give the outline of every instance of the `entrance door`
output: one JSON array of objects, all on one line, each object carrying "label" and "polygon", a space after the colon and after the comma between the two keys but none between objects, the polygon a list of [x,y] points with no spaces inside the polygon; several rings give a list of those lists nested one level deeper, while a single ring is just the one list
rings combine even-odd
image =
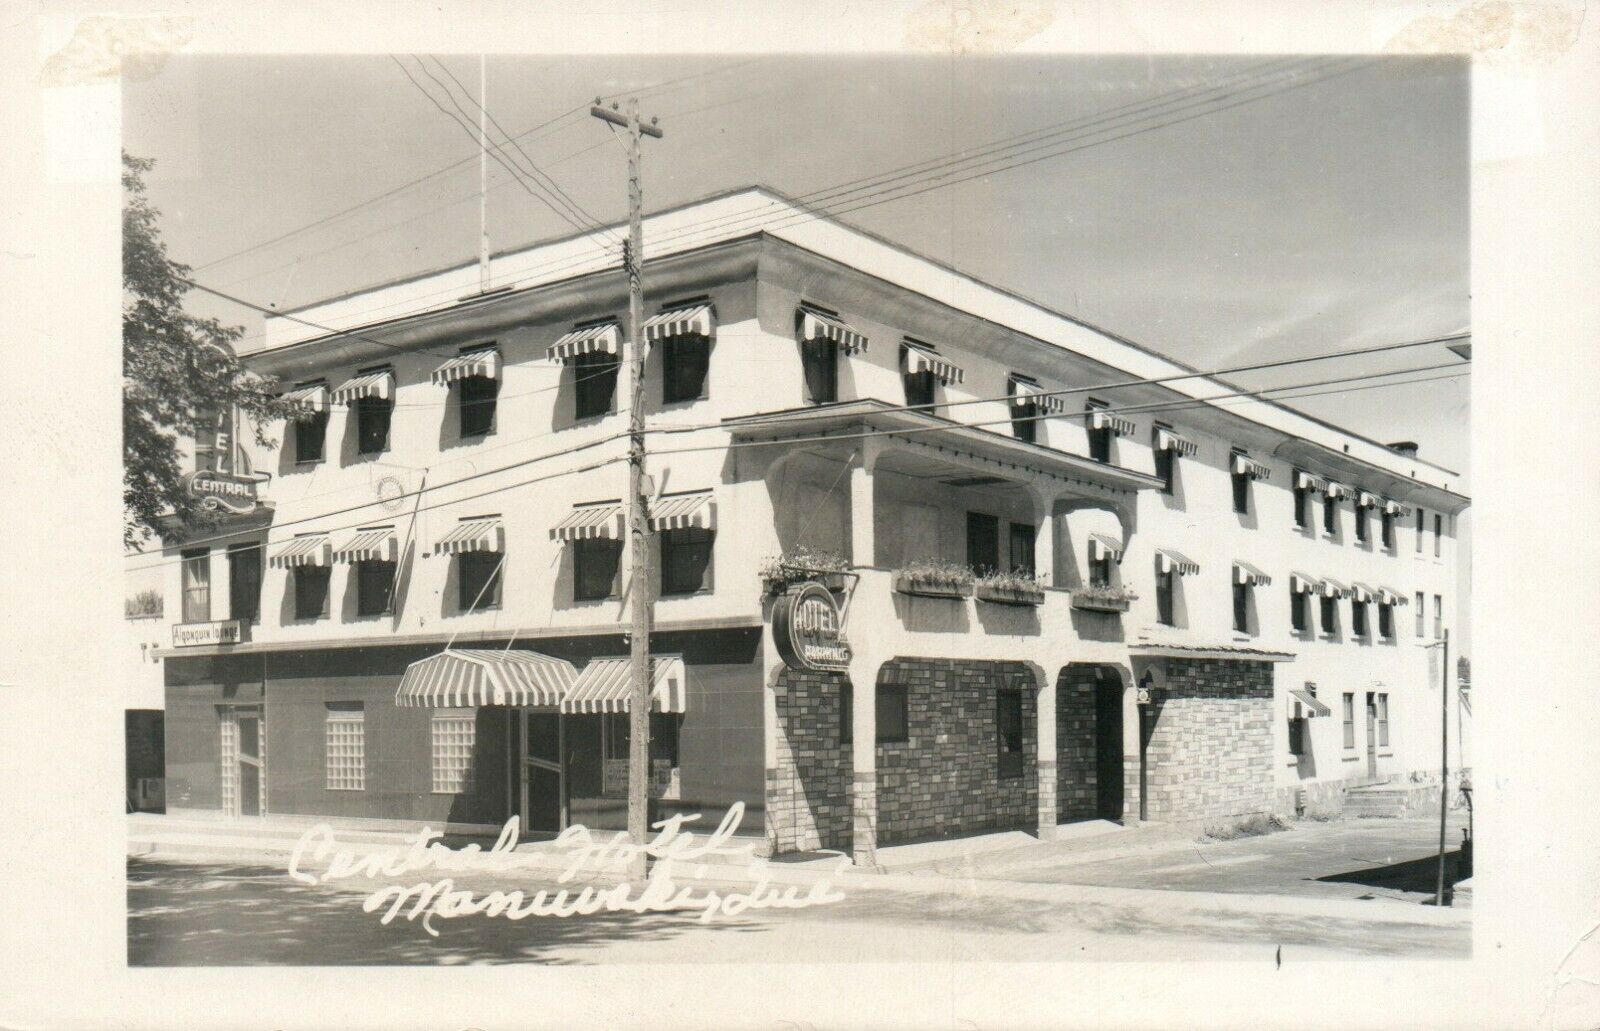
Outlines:
[{"label": "entrance door", "polygon": [[263,814],[265,789],[265,748],[263,715],[259,707],[230,707],[220,708],[221,797],[223,812],[228,816],[259,816]]},{"label": "entrance door", "polygon": [[1123,818],[1124,795],[1123,746],[1123,685],[1114,671],[1101,669],[1095,690],[1095,728],[1097,801],[1096,814],[1101,819],[1119,821]]},{"label": "entrance door", "polygon": [[1148,763],[1148,746],[1153,733],[1155,721],[1153,709],[1148,705],[1139,705],[1137,709],[1139,716],[1139,816],[1141,821],[1149,820]]},{"label": "entrance door", "polygon": [[566,807],[564,767],[562,762],[563,722],[559,713],[523,711],[522,716],[523,728],[521,809],[523,832],[556,834],[566,826]]},{"label": "entrance door", "polygon": [[1367,720],[1366,725],[1366,744],[1367,773],[1370,778],[1377,778],[1376,726],[1377,722],[1376,694],[1369,691],[1366,695]]}]

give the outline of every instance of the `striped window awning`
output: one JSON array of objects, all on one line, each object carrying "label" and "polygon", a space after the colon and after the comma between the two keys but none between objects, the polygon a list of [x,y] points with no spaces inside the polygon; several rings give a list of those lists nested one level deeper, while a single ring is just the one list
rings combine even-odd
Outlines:
[{"label": "striped window awning", "polygon": [[1295,488],[1299,490],[1321,493],[1327,492],[1331,483],[1324,477],[1302,470],[1296,472],[1295,481]]},{"label": "striped window awning", "polygon": [[1246,562],[1239,560],[1235,560],[1233,567],[1235,583],[1239,584],[1257,586],[1271,586],[1271,577],[1256,567]]},{"label": "striped window awning", "polygon": [[1350,585],[1351,598],[1358,603],[1366,603],[1377,597],[1379,592],[1369,585],[1353,581]]},{"label": "striped window awning", "polygon": [[823,340],[834,342],[847,356],[868,351],[868,338],[853,330],[839,318],[802,305],[799,311],[800,326],[799,339],[803,342]]},{"label": "striped window awning", "polygon": [[397,706],[440,708],[476,707],[490,705],[557,707],[567,695],[578,675],[572,663],[527,650],[476,649],[448,649],[408,665],[394,698]]},{"label": "striped window awning", "polygon": [[701,304],[662,312],[647,319],[642,328],[644,340],[649,344],[668,338],[687,335],[711,336],[714,325],[714,313],[711,304]]},{"label": "striped window awning", "polygon": [[435,543],[435,554],[455,554],[485,552],[492,553],[504,553],[505,549],[503,521],[498,517],[483,517],[462,520]]},{"label": "striped window awning", "polygon": [[922,346],[908,342],[904,345],[906,369],[907,374],[930,373],[943,384],[948,385],[963,383],[964,371],[953,363],[946,360]]},{"label": "striped window awning", "polygon": [[1159,427],[1156,433],[1156,445],[1158,450],[1168,450],[1184,456],[1193,457],[1198,453],[1198,446],[1169,429]]},{"label": "striped window awning", "polygon": [[649,527],[652,531],[673,530],[695,528],[710,530],[715,528],[715,507],[712,492],[703,492],[666,496],[657,500],[650,508]]},{"label": "striped window awning", "polygon": [[1089,538],[1089,551],[1091,559],[1097,560],[1108,559],[1120,562],[1123,554],[1123,543],[1119,540],[1106,534],[1090,533]]},{"label": "striped window awning", "polygon": [[347,563],[371,561],[394,563],[397,559],[398,547],[394,526],[358,530],[354,536],[333,551],[333,561]]},{"label": "striped window awning", "polygon": [[1157,549],[1158,569],[1163,573],[1173,572],[1179,575],[1199,574],[1200,570],[1199,565],[1178,551],[1170,549]]},{"label": "striped window awning", "polygon": [[331,406],[330,390],[326,383],[318,383],[297,387],[282,394],[279,399],[294,405],[300,410],[296,418],[303,419],[328,412]]},{"label": "striped window awning", "polygon": [[394,375],[392,370],[385,369],[358,374],[333,391],[332,399],[335,404],[347,405],[364,398],[392,399],[394,391]]},{"label": "striped window awning", "polygon": [[1332,711],[1330,707],[1320,701],[1307,690],[1290,688],[1290,693],[1307,711],[1308,718],[1330,716]]},{"label": "striped window awning", "polygon": [[1411,514],[1411,509],[1407,506],[1395,500],[1385,498],[1382,503],[1384,512],[1393,516],[1397,516],[1402,518],[1407,517]]},{"label": "striped window awning", "polygon": [[1013,379],[1011,383],[1012,393],[1011,403],[1014,407],[1023,408],[1031,406],[1041,413],[1054,414],[1063,414],[1066,409],[1064,400],[1058,395],[1044,392],[1039,385],[1020,379]]},{"label": "striped window awning", "polygon": [[1336,481],[1328,480],[1326,483],[1325,494],[1328,499],[1335,500],[1351,496],[1351,487]]},{"label": "striped window awning", "polygon": [[[625,656],[595,658],[581,671],[561,705],[561,711],[567,713],[621,713],[630,711],[631,659]],[[675,655],[652,656],[652,710],[665,713],[683,713],[687,711],[687,695],[685,667],[681,656]]]},{"label": "striped window awning", "polygon": [[501,354],[496,348],[481,348],[460,354],[446,361],[436,368],[431,375],[432,382],[437,385],[445,385],[458,380],[474,377],[499,379]]},{"label": "striped window awning", "polygon": [[1359,508],[1377,508],[1382,504],[1382,500],[1380,496],[1368,491],[1358,491],[1356,503]]},{"label": "striped window awning", "polygon": [[572,511],[550,530],[551,539],[561,541],[601,538],[617,540],[623,537],[623,506],[617,502],[576,506]]},{"label": "striped window awning", "polygon": [[1352,590],[1343,583],[1330,578],[1323,578],[1319,584],[1318,591],[1322,596],[1332,598],[1342,598],[1350,596]]},{"label": "striped window awning", "polygon": [[1269,467],[1242,454],[1234,454],[1232,460],[1232,470],[1235,474],[1249,477],[1262,481],[1267,481],[1270,477],[1270,471]]},{"label": "striped window awning", "polygon": [[331,547],[328,535],[324,533],[313,533],[296,536],[270,557],[270,565],[276,568],[294,568],[306,566],[328,566],[332,565]]},{"label": "striped window awning", "polygon": [[1298,572],[1293,572],[1290,579],[1291,591],[1295,593],[1315,593],[1319,591],[1321,586],[1321,579]]},{"label": "striped window awning", "polygon": [[615,355],[620,352],[621,342],[620,326],[615,320],[576,329],[558,338],[547,351],[547,358],[552,361],[568,363],[583,355],[601,353]]},{"label": "striped window awning", "polygon": [[1117,435],[1131,435],[1136,428],[1133,422],[1105,409],[1094,409],[1089,412],[1089,425],[1092,430],[1107,430]]},{"label": "striped window awning", "polygon": [[1379,587],[1378,592],[1378,597],[1381,604],[1393,606],[1405,606],[1408,602],[1406,595],[1388,587]]}]

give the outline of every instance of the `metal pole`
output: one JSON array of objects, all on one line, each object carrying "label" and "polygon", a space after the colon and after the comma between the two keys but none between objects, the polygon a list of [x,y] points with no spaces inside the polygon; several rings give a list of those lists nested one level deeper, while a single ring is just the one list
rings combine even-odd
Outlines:
[{"label": "metal pole", "polygon": [[1443,671],[1441,677],[1441,780],[1438,865],[1436,889],[1436,906],[1443,907],[1445,876],[1446,828],[1449,792],[1448,777],[1448,746],[1449,648],[1448,627],[1442,633]]}]

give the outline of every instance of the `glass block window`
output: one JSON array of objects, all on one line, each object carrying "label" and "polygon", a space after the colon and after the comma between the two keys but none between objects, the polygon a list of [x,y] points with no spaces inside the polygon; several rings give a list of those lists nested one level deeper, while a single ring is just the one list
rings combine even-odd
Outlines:
[{"label": "glass block window", "polygon": [[365,790],[364,711],[362,703],[328,703],[325,726],[326,754],[326,789],[331,790]]},{"label": "glass block window", "polygon": [[433,715],[431,723],[432,786],[433,793],[458,794],[470,790],[472,762],[475,741],[476,713],[470,710],[442,710]]}]

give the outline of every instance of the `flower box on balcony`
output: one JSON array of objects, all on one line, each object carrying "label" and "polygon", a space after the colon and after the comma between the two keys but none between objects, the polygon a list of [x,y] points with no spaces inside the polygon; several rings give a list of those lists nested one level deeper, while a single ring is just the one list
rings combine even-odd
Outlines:
[{"label": "flower box on balcony", "polygon": [[816,582],[835,593],[847,591],[857,575],[849,571],[849,561],[833,553],[814,551],[802,547],[777,558],[766,559],[760,572],[767,595],[781,595],[790,585],[807,582]]},{"label": "flower box on balcony", "polygon": [[914,596],[954,599],[961,599],[971,596],[973,592],[973,574],[964,567],[952,566],[919,565],[894,571],[892,588],[898,593]]},{"label": "flower box on balcony", "polygon": [[1043,604],[1045,595],[1043,587],[1032,577],[1020,574],[995,574],[978,578],[973,585],[978,600],[996,604],[1036,607]]},{"label": "flower box on balcony", "polygon": [[1107,613],[1123,613],[1129,611],[1130,603],[1138,596],[1132,591],[1125,588],[1097,584],[1073,590],[1072,595],[1073,608],[1080,610]]}]

